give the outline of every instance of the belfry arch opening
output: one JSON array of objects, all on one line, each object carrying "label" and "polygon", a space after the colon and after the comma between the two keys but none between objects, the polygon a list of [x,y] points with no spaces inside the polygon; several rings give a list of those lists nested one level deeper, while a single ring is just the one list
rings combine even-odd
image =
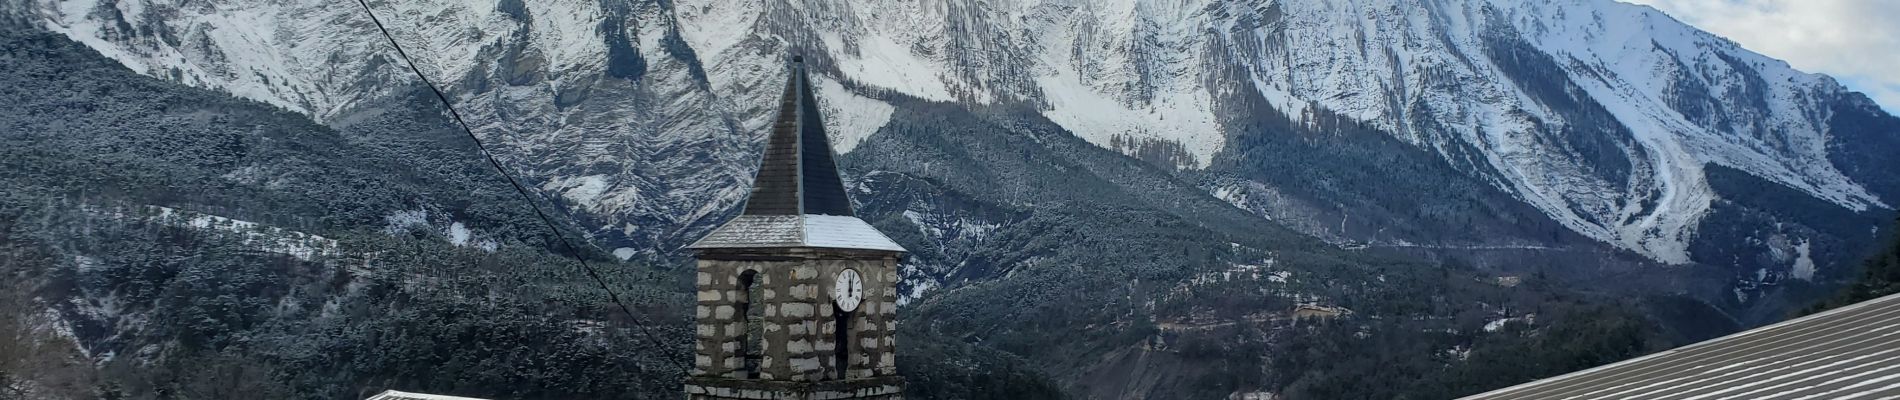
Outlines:
[{"label": "belfry arch opening", "polygon": [[834,333],[835,349],[834,356],[835,374],[834,379],[847,379],[850,363],[851,351],[850,333],[853,313],[838,309],[834,309]]},{"label": "belfry arch opening", "polygon": [[739,300],[736,304],[736,314],[743,322],[743,330],[738,337],[739,354],[742,358],[742,373],[746,379],[758,379],[761,373],[763,356],[763,307],[755,307],[754,303],[761,300],[762,286],[757,284],[757,270],[747,270],[742,272],[738,278],[738,293]]}]

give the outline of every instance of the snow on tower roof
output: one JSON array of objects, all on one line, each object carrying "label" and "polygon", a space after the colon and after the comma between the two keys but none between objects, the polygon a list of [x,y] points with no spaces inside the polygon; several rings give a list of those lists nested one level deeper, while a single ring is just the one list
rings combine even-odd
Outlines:
[{"label": "snow on tower roof", "polygon": [[907,251],[867,223],[856,217],[808,214],[804,215],[742,215],[720,227],[688,248],[697,249],[780,248],[795,248],[802,247],[889,251],[902,252]]},{"label": "snow on tower roof", "polygon": [[1464,399],[1611,399],[1686,398],[1728,399],[1889,398],[1900,395],[1900,295],[1892,295],[1837,309],[1617,363],[1472,396]]}]

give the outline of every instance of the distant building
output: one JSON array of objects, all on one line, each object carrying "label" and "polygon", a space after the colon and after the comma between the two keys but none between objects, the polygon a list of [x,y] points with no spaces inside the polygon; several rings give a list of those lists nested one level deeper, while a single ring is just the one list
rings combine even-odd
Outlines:
[{"label": "distant building", "polygon": [[906,250],[854,215],[825,132],[805,65],[794,57],[780,112],[772,129],[745,211],[689,247],[697,253],[697,341],[694,366],[684,388],[688,399],[900,399],[905,382],[895,369],[897,265]]},{"label": "distant building", "polygon": [[486,400],[477,398],[440,395],[417,393],[404,392],[392,390],[387,390],[365,400]]},{"label": "distant building", "polygon": [[1612,364],[1468,397],[1472,400],[1539,399],[1887,399],[1900,398],[1900,295],[1893,295],[1826,312]]},{"label": "distant building", "polygon": [[1295,306],[1291,313],[1294,318],[1299,319],[1313,318],[1330,319],[1345,315],[1349,315],[1352,311],[1343,307],[1328,306],[1306,303]]}]

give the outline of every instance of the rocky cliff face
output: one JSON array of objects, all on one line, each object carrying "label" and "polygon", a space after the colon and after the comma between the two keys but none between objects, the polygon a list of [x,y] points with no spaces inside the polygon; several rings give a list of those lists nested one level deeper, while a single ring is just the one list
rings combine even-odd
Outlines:
[{"label": "rocky cliff face", "polygon": [[[808,53],[824,70],[821,82],[842,153],[889,121],[891,95],[975,106],[1019,104],[1095,144],[1186,171],[1208,170],[1222,156],[1241,160],[1274,156],[1234,151],[1236,104],[1253,99],[1301,124],[1329,114],[1364,125],[1438,157],[1461,173],[1504,192],[1579,234],[1668,263],[1707,261],[1720,256],[1691,254],[1697,231],[1720,197],[1708,182],[1708,165],[1730,168],[1854,212],[1889,209],[1871,171],[1830,158],[1839,108],[1872,108],[1826,76],[1806,74],[1643,7],[1602,0],[1574,0],[1542,5],[1486,1],[1167,2],[1121,1],[899,2],[690,0],[675,2],[493,2],[411,1],[374,3],[436,81],[446,82],[483,133],[499,143],[515,165],[598,222],[603,237],[637,252],[662,252],[738,201],[748,155],[768,114],[771,83],[779,80],[785,53]],[[316,1],[220,1],[193,3],[76,0],[38,3],[45,24],[148,74],[220,89],[342,124],[374,111],[361,107],[407,80],[358,8]],[[1340,240],[1421,240],[1335,233]],[[1231,193],[1248,182],[1227,182],[1207,189]]]}]

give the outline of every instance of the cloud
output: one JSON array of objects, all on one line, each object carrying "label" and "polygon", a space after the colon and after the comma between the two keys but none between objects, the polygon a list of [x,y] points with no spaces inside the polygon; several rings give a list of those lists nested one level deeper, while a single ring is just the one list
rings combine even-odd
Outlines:
[{"label": "cloud", "polygon": [[1751,50],[1787,61],[1801,71],[1830,74],[1852,89],[1866,93],[1891,112],[1900,112],[1900,1],[1890,0],[1623,0],[1652,6],[1696,27],[1730,39]]}]

